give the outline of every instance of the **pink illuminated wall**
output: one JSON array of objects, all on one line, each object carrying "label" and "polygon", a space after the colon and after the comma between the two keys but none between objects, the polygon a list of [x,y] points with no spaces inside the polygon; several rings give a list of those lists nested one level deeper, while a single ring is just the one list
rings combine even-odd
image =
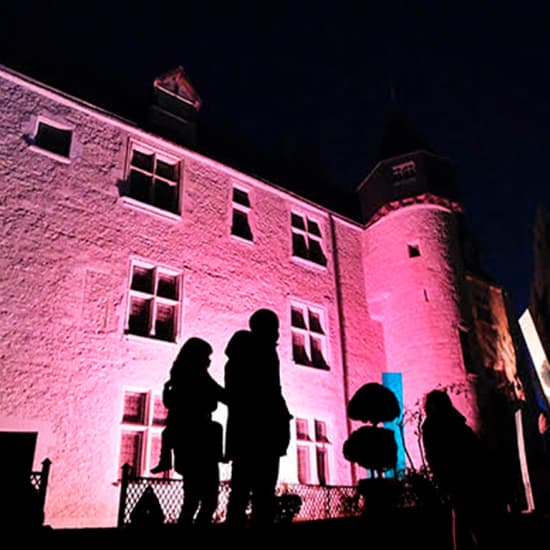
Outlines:
[{"label": "pink illuminated wall", "polygon": [[[364,235],[365,281],[367,303],[373,315],[382,323],[384,348],[386,352],[385,371],[403,373],[404,407],[409,413],[418,409],[425,394],[436,387],[453,388],[457,385],[466,393],[451,396],[455,405],[470,419],[475,418],[475,405],[467,379],[460,341],[459,329],[467,323],[461,308],[461,283],[463,276],[461,257],[457,245],[455,214],[447,208],[429,203],[408,206],[391,212],[368,228]],[[414,435],[414,426],[406,425],[407,446],[417,467],[421,464],[417,439]],[[409,248],[412,244],[418,251],[418,255],[410,256]]]},{"label": "pink illuminated wall", "polygon": [[[118,480],[125,391],[159,394],[181,343],[192,335],[208,340],[213,347],[211,374],[223,382],[224,348],[233,331],[246,327],[249,314],[263,306],[277,311],[281,322],[279,349],[283,389],[294,418],[322,421],[327,427],[328,484],[348,485],[354,482],[351,465],[342,457],[342,444],[350,434],[345,405],[355,390],[366,382],[381,381],[383,372],[403,373],[405,407],[413,408],[432,387],[462,384],[467,391],[455,402],[466,415],[475,418],[460,345],[462,269],[454,210],[435,204],[415,204],[394,210],[367,227],[144,131],[5,69],[0,70],[0,168],[2,264],[0,329],[2,338],[3,390],[0,394],[0,431],[38,431],[35,469],[46,456],[52,461],[45,522],[56,527],[109,526],[116,523],[119,489]],[[178,337],[175,344],[127,334],[131,266],[135,260],[177,273],[181,281]],[[119,185],[127,176],[130,144],[138,144],[181,162],[181,214],[168,214],[120,196]],[[291,307],[296,303],[322,312],[324,348],[329,370],[297,365],[292,354]],[[320,228],[326,268],[293,257],[290,220],[293,212],[314,220]],[[72,140],[68,159],[45,153],[25,139],[43,118],[72,131]],[[233,186],[245,188],[250,200],[250,224],[254,239],[250,243],[230,235]],[[281,481],[298,482],[296,433],[281,466]],[[419,466],[415,439],[408,430],[408,446]],[[419,246],[420,256],[409,257],[410,244]],[[223,422],[227,411],[220,406],[215,415]]]}]

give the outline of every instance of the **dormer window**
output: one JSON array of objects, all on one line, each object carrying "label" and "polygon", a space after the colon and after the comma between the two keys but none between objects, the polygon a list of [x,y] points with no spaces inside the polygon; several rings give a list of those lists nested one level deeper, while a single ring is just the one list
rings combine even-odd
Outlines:
[{"label": "dormer window", "polygon": [[392,175],[394,179],[394,181],[398,182],[406,180],[413,179],[416,175],[416,163],[413,161],[409,161],[394,165],[391,167],[392,171]]}]

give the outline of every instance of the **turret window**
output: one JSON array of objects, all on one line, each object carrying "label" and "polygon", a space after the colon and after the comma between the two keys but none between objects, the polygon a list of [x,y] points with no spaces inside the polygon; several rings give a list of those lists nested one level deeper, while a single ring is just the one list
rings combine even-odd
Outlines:
[{"label": "turret window", "polygon": [[421,254],[419,245],[415,244],[409,244],[408,247],[408,254],[410,258],[419,257]]},{"label": "turret window", "polygon": [[413,161],[408,161],[403,163],[397,164],[392,166],[392,174],[394,181],[399,182],[411,179],[416,176],[416,163]]}]

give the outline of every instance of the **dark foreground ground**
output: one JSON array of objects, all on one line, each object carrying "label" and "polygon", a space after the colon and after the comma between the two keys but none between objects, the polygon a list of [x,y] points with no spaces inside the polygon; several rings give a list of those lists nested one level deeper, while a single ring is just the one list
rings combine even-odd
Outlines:
[{"label": "dark foreground ground", "polygon": [[[372,550],[380,548],[385,550],[414,548],[423,549],[452,550],[450,517],[412,512],[407,512],[383,518],[351,518],[310,522],[297,522],[286,525],[275,525],[268,529],[258,530],[250,529],[234,530],[221,525],[214,525],[208,528],[185,529],[170,525],[160,527],[140,528],[135,527],[94,529],[58,529],[44,528],[39,531],[21,534],[4,548],[16,548],[32,538],[34,548],[73,548],[78,550],[92,544],[99,550],[116,547],[133,549],[140,548],[158,548],[167,544],[182,548],[187,545],[199,548],[217,544],[228,546],[239,545],[288,549],[293,548],[296,543],[323,547],[334,546],[339,550],[362,548]],[[548,547],[550,543],[550,515],[526,514],[509,517],[502,527],[507,536],[498,546],[499,550],[512,549],[525,550]]]}]

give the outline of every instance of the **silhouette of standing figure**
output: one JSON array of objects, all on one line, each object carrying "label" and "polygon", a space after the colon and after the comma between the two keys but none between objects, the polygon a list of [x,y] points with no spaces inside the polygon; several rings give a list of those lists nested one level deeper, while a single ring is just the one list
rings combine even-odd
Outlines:
[{"label": "silhouette of standing figure", "polygon": [[503,537],[506,509],[506,501],[499,488],[499,481],[495,477],[487,454],[480,440],[473,430],[467,425],[465,417],[454,407],[448,394],[441,390],[433,390],[427,394],[424,404],[426,417],[422,425],[422,439],[427,463],[439,488],[449,499],[455,518],[453,537],[454,548],[493,548]]},{"label": "silhouette of standing figure", "polygon": [[250,331],[238,331],[231,338],[226,348],[225,384],[228,395],[228,417],[226,437],[226,458],[232,461],[231,488],[227,511],[227,525],[239,527],[246,525],[246,509],[250,498],[251,504],[251,526],[265,526],[273,523],[275,510],[275,489],[278,477],[280,457],[286,454],[290,437],[290,416],[281,388],[278,356],[276,347],[279,336],[279,319],[273,311],[261,308],[249,318]]},{"label": "silhouette of standing figure", "polygon": [[217,408],[218,402],[225,402],[225,391],[208,373],[212,348],[208,342],[199,338],[189,338],[183,345],[171,369],[169,409],[167,421],[168,438],[172,439],[174,454],[175,470],[182,475],[184,483],[184,498],[178,522],[182,525],[205,525],[210,524],[217,505],[219,486],[219,462],[222,457],[223,435],[221,425],[212,420],[212,412]]}]

